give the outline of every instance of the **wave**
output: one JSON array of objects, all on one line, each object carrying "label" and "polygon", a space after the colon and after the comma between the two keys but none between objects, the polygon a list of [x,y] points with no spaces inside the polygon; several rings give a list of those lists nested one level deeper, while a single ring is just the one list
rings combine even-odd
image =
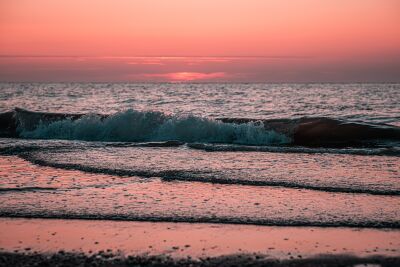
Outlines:
[{"label": "wave", "polygon": [[[284,133],[291,138],[293,144],[298,145],[321,147],[366,147],[379,145],[383,143],[390,143],[394,142],[397,146],[400,141],[400,127],[392,125],[351,121],[347,121],[340,119],[321,117],[305,117],[296,119],[283,119],[261,120],[267,129],[272,129],[280,133]],[[254,121],[253,119],[243,118],[219,118],[222,122],[239,124]]]},{"label": "wave", "polygon": [[17,192],[34,191],[52,191],[57,190],[57,188],[51,187],[0,187],[0,193],[13,192]]},{"label": "wave", "polygon": [[144,112],[129,110],[108,116],[103,116],[95,114],[76,115],[48,114],[34,113],[27,111],[22,111],[18,109],[16,112],[17,129],[19,137],[39,139],[64,139],[71,140],[104,141],[145,142],[175,140],[185,142],[193,142],[195,141],[213,143],[227,143],[257,145],[280,144],[290,142],[289,138],[272,130],[265,130],[264,125],[260,123],[251,122],[244,124],[226,123],[201,117],[189,116],[167,115],[163,113],[150,111]]},{"label": "wave", "polygon": [[174,181],[195,182],[217,184],[240,185],[278,187],[300,189],[328,192],[377,195],[394,196],[400,196],[400,191],[396,189],[386,189],[362,187],[350,187],[331,184],[327,185],[322,184],[302,183],[301,181],[275,180],[263,180],[241,179],[229,178],[217,172],[209,171],[172,169],[166,170],[134,169],[124,169],[112,167],[99,167],[70,163],[61,163],[37,158],[29,153],[20,155],[18,156],[34,164],[50,167],[71,170],[77,170],[90,173],[103,174],[126,177],[124,176],[133,176],[145,178],[159,178],[165,181]]},{"label": "wave", "polygon": [[43,211],[38,212],[23,210],[0,210],[0,217],[23,218],[75,219],[94,220],[134,221],[163,222],[175,222],[198,223],[209,223],[232,224],[258,225],[273,226],[304,226],[327,227],[345,227],[368,228],[385,228],[400,229],[400,222],[396,221],[363,220],[357,221],[347,220],[337,221],[319,220],[289,219],[277,219],[250,217],[216,216],[203,216],[181,215],[175,214],[170,216],[166,215],[142,215],[118,213],[105,213],[70,213],[63,211],[59,212]]},{"label": "wave", "polygon": [[41,140],[11,139],[15,142],[8,143],[4,138],[0,144],[0,155],[18,155],[31,152],[40,151],[40,152],[70,149],[80,149],[85,150],[89,148],[102,148],[106,147],[115,148],[156,148],[179,147],[193,149],[208,152],[249,152],[272,153],[290,153],[313,154],[332,154],[351,155],[374,156],[383,156],[400,157],[400,147],[349,147],[343,148],[317,147],[273,145],[266,146],[252,145],[219,144],[199,143],[186,143],[178,141],[150,142],[95,142],[77,141],[75,142],[59,140]]},{"label": "wave", "polygon": [[26,153],[38,151],[42,152],[49,151],[53,151],[70,149],[85,150],[91,148],[102,148],[106,147],[117,148],[125,147],[148,148],[153,148],[157,147],[161,148],[172,147],[178,147],[183,146],[187,144],[179,141],[151,142],[97,142],[75,141],[75,142],[67,140],[68,141],[60,140],[43,140],[9,139],[0,139],[0,155],[18,155]]},{"label": "wave", "polygon": [[400,148],[394,147],[386,147],[352,148],[335,148],[315,147],[293,146],[254,146],[222,144],[188,143],[190,144],[186,144],[189,148],[201,150],[209,152],[260,152],[283,153],[293,153],[316,154],[328,153],[331,154],[349,154],[353,155],[380,156],[389,156],[400,157]]},{"label": "wave", "polygon": [[93,114],[73,114],[34,112],[17,108],[13,111],[0,114],[0,137],[10,137],[40,139],[55,139],[124,142],[158,142],[174,140],[178,142],[193,143],[215,143],[265,146],[270,145],[298,145],[310,147],[369,147],[394,142],[397,146],[400,141],[400,127],[391,125],[344,121],[339,119],[321,117],[309,118],[263,120],[244,118],[224,118],[212,119],[187,115],[170,115],[155,111],[141,111],[129,110],[109,115]]}]

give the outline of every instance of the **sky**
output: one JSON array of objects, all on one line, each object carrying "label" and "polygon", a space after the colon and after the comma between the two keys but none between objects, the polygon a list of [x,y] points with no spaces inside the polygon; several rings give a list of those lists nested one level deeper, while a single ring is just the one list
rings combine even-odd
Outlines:
[{"label": "sky", "polygon": [[60,81],[151,82],[320,82],[400,82],[400,0],[167,0],[0,0],[0,81],[40,81],[56,82]]}]

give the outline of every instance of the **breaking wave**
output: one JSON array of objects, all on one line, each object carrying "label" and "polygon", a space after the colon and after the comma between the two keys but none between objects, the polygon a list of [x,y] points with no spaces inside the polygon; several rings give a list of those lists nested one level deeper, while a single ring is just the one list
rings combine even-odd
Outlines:
[{"label": "breaking wave", "polygon": [[282,144],[290,142],[289,138],[272,130],[266,130],[262,122],[250,122],[243,124],[226,123],[205,118],[192,116],[167,115],[163,113],[150,111],[146,112],[142,112],[133,110],[128,110],[105,117],[95,114],[90,114],[84,115],[76,119],[68,117],[61,120],[47,122],[40,119],[36,126],[25,127],[27,118],[20,116],[17,118],[19,123],[19,136],[24,138],[45,139],[63,139],[70,140],[103,141],[142,142],[175,140],[185,142],[229,143],[236,144],[261,145],[276,144]]},{"label": "breaking wave", "polygon": [[161,142],[170,141],[186,143],[211,143],[266,146],[287,144],[310,147],[334,147],[338,148],[353,147],[398,147],[400,143],[400,127],[386,124],[373,124],[360,121],[348,121],[339,119],[322,117],[308,117],[288,119],[275,119],[265,120],[246,118],[223,118],[213,119],[189,115],[171,115],[155,111],[141,111],[129,110],[109,115],[91,114],[72,114],[37,112],[17,108],[13,111],[0,113],[0,137],[6,137],[36,139],[55,139],[112,142]]}]

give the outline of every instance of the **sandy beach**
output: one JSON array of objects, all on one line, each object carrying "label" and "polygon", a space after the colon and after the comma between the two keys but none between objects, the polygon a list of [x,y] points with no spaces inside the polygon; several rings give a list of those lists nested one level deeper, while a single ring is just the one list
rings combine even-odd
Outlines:
[{"label": "sandy beach", "polygon": [[32,257],[40,255],[67,255],[71,258],[75,254],[77,259],[83,256],[90,257],[101,255],[126,260],[131,256],[131,260],[135,257],[151,260],[158,257],[170,261],[190,260],[196,262],[204,260],[213,265],[211,260],[225,257],[239,260],[243,257],[251,257],[252,261],[260,263],[270,261],[285,263],[292,262],[292,264],[308,261],[318,260],[331,264],[329,259],[339,259],[373,263],[374,262],[399,261],[400,230],[380,229],[381,230],[368,229],[336,228],[302,227],[278,227],[211,224],[128,222],[93,220],[26,219],[21,218],[0,218],[0,249],[4,261],[5,255],[23,255]]}]

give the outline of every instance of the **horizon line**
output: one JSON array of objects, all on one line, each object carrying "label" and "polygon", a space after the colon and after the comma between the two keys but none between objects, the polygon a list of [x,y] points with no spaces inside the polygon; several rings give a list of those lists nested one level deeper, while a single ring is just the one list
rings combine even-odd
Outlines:
[{"label": "horizon line", "polygon": [[241,55],[237,56],[231,55],[212,55],[208,56],[194,55],[145,55],[121,56],[117,56],[107,55],[103,56],[83,55],[10,55],[0,54],[0,58],[21,58],[25,57],[40,58],[40,57],[45,58],[153,58],[176,59],[183,58],[181,59],[190,58],[239,58],[237,59],[244,58],[254,58],[277,59],[304,59],[315,58],[315,56],[311,56],[281,55],[274,56],[262,55]]}]

